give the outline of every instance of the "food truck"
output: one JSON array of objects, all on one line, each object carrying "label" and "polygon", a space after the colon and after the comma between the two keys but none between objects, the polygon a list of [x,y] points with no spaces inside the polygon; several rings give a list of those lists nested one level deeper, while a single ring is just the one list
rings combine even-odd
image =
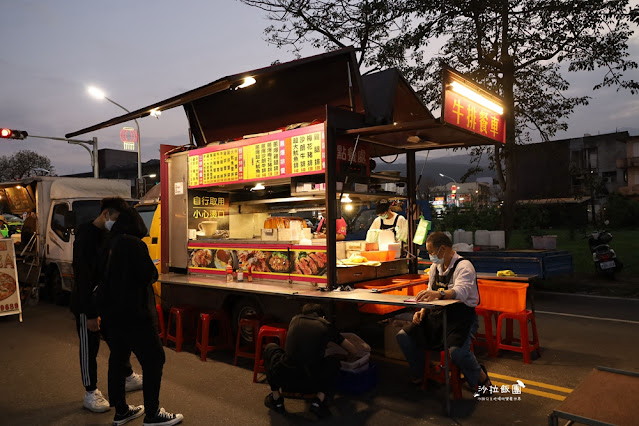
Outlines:
[{"label": "food truck", "polygon": [[[504,115],[456,92],[454,85],[469,87],[496,105],[499,99],[450,69],[443,78],[442,118],[435,118],[396,69],[361,76],[353,50],[349,48],[225,77],[206,85],[84,129],[66,135],[72,137],[149,115],[153,111],[183,106],[190,128],[188,141],[169,141],[161,147],[161,189],[160,278],[162,299],[166,309],[179,303],[229,311],[234,328],[243,316],[257,312],[269,313],[285,321],[300,310],[301,298],[324,294],[323,302],[330,304],[333,319],[345,325],[359,311],[382,314],[404,307],[384,302],[383,293],[410,296],[425,286],[428,277],[417,275],[417,248],[411,240],[416,228],[416,153],[425,150],[503,143],[505,139]],[[372,206],[383,199],[405,207],[408,217],[407,241],[382,243],[381,239],[336,241],[337,220],[362,206]],[[320,237],[310,227],[319,216],[326,218],[327,232]],[[375,163],[395,161],[397,172],[376,172]],[[345,296],[351,289],[365,289],[356,300]]]}]

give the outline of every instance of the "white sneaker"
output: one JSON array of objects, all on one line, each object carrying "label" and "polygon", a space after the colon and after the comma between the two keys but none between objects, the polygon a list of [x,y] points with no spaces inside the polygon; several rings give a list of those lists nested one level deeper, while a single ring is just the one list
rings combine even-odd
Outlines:
[{"label": "white sneaker", "polygon": [[109,411],[110,407],[109,403],[98,389],[91,392],[86,391],[83,404],[84,408],[85,408],[93,412],[100,413]]},{"label": "white sneaker", "polygon": [[131,375],[126,378],[125,383],[125,391],[128,392],[138,390],[143,388],[143,376],[134,372]]}]

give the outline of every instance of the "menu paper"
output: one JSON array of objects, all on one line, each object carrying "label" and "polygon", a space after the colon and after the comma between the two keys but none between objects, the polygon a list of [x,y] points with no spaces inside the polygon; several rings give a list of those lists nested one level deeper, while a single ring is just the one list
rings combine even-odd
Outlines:
[{"label": "menu paper", "polygon": [[13,239],[0,239],[0,316],[15,314],[19,314],[19,321],[22,322],[22,311],[17,273],[17,268],[15,256],[15,251]]},{"label": "menu paper", "polygon": [[276,177],[280,175],[281,171],[280,164],[282,158],[285,162],[285,153],[282,140],[282,150],[280,150],[280,140],[274,140],[243,147],[243,156],[244,160],[243,177],[249,180],[254,179]]},{"label": "menu paper", "polygon": [[321,132],[316,132],[305,135],[296,136],[291,139],[292,153],[292,174],[296,174],[313,171],[320,171],[324,169],[325,165],[325,147],[324,142],[321,137]]}]

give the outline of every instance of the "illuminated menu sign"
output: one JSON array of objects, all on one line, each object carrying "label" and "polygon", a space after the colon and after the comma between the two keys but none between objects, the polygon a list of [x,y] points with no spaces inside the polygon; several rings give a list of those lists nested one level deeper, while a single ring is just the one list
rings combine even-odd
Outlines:
[{"label": "illuminated menu sign", "polygon": [[322,173],[326,166],[326,146],[324,131],[324,123],[314,125],[236,142],[197,149],[189,151],[188,166],[188,187],[193,188],[265,180],[300,175]]},{"label": "illuminated menu sign", "polygon": [[476,84],[464,78],[461,74],[446,68],[444,72],[444,78],[443,83],[444,91],[443,95],[444,103],[442,111],[442,117],[445,122],[452,125],[501,143],[505,143],[506,139],[505,130],[505,118],[503,112],[503,101]]}]

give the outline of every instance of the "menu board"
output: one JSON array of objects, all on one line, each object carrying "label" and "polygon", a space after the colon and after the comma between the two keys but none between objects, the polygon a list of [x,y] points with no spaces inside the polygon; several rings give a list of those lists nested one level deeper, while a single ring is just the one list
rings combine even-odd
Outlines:
[{"label": "menu board", "polygon": [[320,173],[324,171],[326,166],[326,146],[324,131],[324,123],[305,127],[231,143],[206,147],[189,151],[188,166],[188,187],[193,188],[272,179],[288,176]]},{"label": "menu board", "polygon": [[285,173],[285,167],[283,170],[280,164],[285,165],[285,146],[284,142],[278,139],[243,147],[243,178],[247,180],[276,177]]},{"label": "menu board", "polygon": [[292,174],[297,174],[315,171],[322,171],[325,167],[325,143],[321,136],[321,132],[315,132],[304,135],[296,136],[291,138],[292,157]]},{"label": "menu board", "polygon": [[14,244],[12,239],[0,239],[0,316],[18,314],[20,322],[22,322],[22,311],[17,273]]}]

